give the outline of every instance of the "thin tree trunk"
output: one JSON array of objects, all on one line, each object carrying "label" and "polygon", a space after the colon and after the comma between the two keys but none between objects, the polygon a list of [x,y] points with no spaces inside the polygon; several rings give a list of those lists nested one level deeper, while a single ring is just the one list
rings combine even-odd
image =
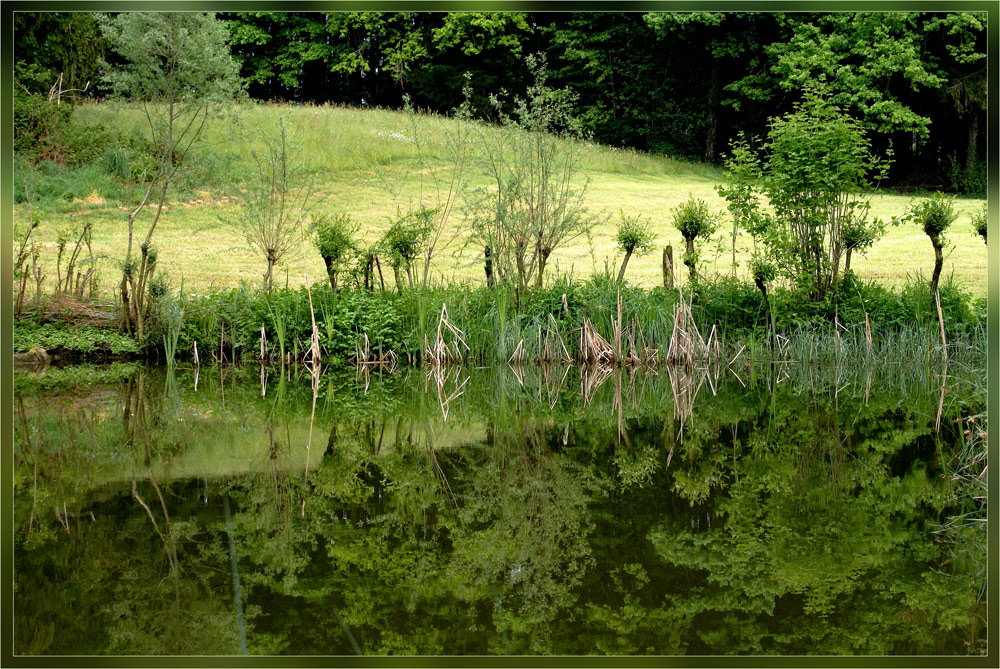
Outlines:
[{"label": "thin tree trunk", "polygon": [[487,285],[489,288],[493,288],[495,283],[493,271],[493,262],[490,245],[486,245],[484,251],[484,269],[486,276]]},{"label": "thin tree trunk", "polygon": [[624,277],[627,265],[631,256],[633,252],[632,249],[628,249],[623,259],[618,276],[618,283],[622,282]]},{"label": "thin tree trunk", "polygon": [[939,280],[943,264],[943,246],[938,235],[932,235],[930,237],[935,253],[935,264],[931,280],[930,287],[931,293],[935,293],[938,290]]},{"label": "thin tree trunk", "polygon": [[323,257],[331,287],[332,293],[336,294],[337,290],[336,283],[336,272],[333,267],[332,259],[328,257]]},{"label": "thin tree trunk", "polygon": [[716,158],[716,141],[718,125],[718,116],[717,112],[719,85],[719,64],[717,59],[712,58],[709,90],[706,110],[708,117],[704,157],[705,162],[714,163]]},{"label": "thin tree trunk", "polygon": [[684,264],[688,265],[690,276],[690,281],[694,283],[697,279],[697,272],[694,257],[695,255],[694,238],[685,239],[686,245],[686,252],[684,260]]}]

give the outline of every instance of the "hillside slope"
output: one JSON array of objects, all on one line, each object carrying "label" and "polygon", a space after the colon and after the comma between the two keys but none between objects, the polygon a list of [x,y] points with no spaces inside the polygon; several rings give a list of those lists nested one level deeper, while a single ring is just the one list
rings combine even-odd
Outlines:
[{"label": "hillside slope", "polygon": [[[219,219],[235,211],[241,181],[252,172],[252,151],[260,146],[262,131],[275,132],[281,119],[301,161],[311,171],[314,193],[308,205],[312,215],[345,212],[361,225],[363,239],[373,243],[398,213],[420,202],[433,207],[447,188],[451,173],[448,138],[458,122],[437,116],[325,106],[241,105],[209,121],[199,150],[189,158],[189,175],[179,182],[153,236],[159,251],[159,265],[176,284],[183,278],[186,289],[203,290],[212,286],[259,285],[265,267],[239,233]],[[141,198],[135,185],[114,175],[142,170],[135,159],[124,168],[130,154],[141,157],[145,117],[136,106],[89,104],[75,110],[75,119],[88,126],[104,126],[105,140],[85,165],[47,169],[33,204],[46,274],[54,279],[59,236],[90,220],[93,224],[93,246],[105,290],[114,286],[127,241],[127,210]],[[670,209],[692,195],[707,200],[714,209],[724,212],[724,203],[714,190],[722,175],[718,168],[589,144],[580,144],[579,187],[586,187],[586,206],[602,218],[589,240],[582,239],[553,253],[550,278],[557,272],[583,277],[615,267],[620,260],[613,243],[619,211],[650,217],[659,247],[672,243],[678,260],[683,241],[671,224]],[[924,232],[915,226],[894,227],[866,256],[856,257],[851,264],[860,277],[898,286],[910,275],[931,273],[934,255]],[[986,294],[986,250],[971,228],[968,215],[980,208],[983,200],[957,199],[959,216],[949,237],[952,245],[943,270],[978,297]],[[436,280],[482,281],[481,250],[467,246],[461,206],[457,207],[444,237],[451,241],[431,269]],[[303,256],[311,281],[323,276],[323,263],[311,245],[290,254],[276,270],[279,284],[297,285],[303,281]],[[731,221],[726,213],[713,243],[702,252],[702,265],[707,273],[726,274],[732,272]],[[627,276],[631,282],[649,286],[661,282],[660,251],[631,260]],[[901,214],[912,199],[908,196],[877,194],[872,199],[872,214],[886,219]],[[466,172],[468,190],[488,185],[480,149]],[[746,259],[748,239],[743,235],[737,242],[737,263]],[[27,204],[15,205],[15,224],[27,221]]]}]

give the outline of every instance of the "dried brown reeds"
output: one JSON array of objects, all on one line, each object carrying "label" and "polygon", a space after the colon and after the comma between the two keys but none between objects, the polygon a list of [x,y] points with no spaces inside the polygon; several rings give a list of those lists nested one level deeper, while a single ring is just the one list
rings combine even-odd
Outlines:
[{"label": "dried brown reeds", "polygon": [[349,359],[349,363],[357,367],[375,367],[384,368],[391,372],[397,368],[399,360],[397,354],[392,350],[373,349],[369,339],[367,333],[363,333],[363,344],[361,339],[356,340],[355,345],[355,355]]},{"label": "dried brown reeds", "polygon": [[[450,363],[459,363],[463,361],[463,348],[466,353],[471,350],[465,340],[465,333],[451,323],[449,319],[446,305],[442,303],[442,308],[434,341],[429,343],[425,334],[424,343],[425,348],[424,358],[434,366],[440,366]],[[450,344],[445,338],[446,333],[452,334]]]}]

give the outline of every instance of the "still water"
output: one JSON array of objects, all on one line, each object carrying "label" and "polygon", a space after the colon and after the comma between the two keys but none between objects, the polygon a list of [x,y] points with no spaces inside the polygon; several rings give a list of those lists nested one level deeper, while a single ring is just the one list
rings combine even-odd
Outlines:
[{"label": "still water", "polygon": [[554,369],[453,369],[446,373],[325,373],[316,381],[300,370],[215,368],[177,370],[119,364],[17,372],[15,376],[15,654],[313,655],[970,654],[982,647],[981,552],[939,528],[955,510],[943,463],[958,449],[963,435],[954,420],[982,408],[957,380],[942,403],[939,380],[922,368],[784,365],[715,375]]}]

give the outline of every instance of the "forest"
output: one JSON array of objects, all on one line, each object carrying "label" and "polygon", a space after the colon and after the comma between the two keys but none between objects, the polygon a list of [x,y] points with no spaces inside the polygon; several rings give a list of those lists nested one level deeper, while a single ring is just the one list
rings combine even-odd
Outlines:
[{"label": "forest", "polygon": [[[832,101],[844,108],[869,132],[877,152],[895,155],[886,184],[909,189],[936,189],[981,195],[985,192],[986,14],[898,12],[818,13],[705,12],[683,13],[523,13],[519,12],[377,13],[246,12],[217,14],[227,28],[231,51],[251,99],[400,109],[406,95],[417,108],[445,114],[461,103],[465,74],[470,74],[478,99],[473,107],[486,110],[485,91],[523,92],[531,79],[524,56],[546,53],[553,87],[578,93],[573,112],[598,143],[718,164],[736,135],[765,136],[771,118],[791,110],[807,82],[824,82]],[[92,14],[16,13],[14,52],[19,91],[46,92],[60,76],[63,89],[88,89],[79,95],[100,99],[110,91],[100,78],[102,59],[116,62]]]}]

